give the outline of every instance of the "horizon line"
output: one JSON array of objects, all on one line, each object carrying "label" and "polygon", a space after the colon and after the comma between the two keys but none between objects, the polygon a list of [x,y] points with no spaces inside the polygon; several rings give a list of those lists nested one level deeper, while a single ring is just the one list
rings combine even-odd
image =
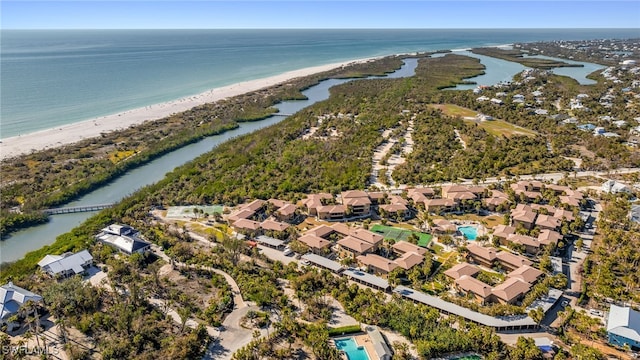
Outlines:
[{"label": "horizon line", "polygon": [[284,27],[280,28],[274,27],[246,27],[242,28],[0,28],[0,30],[45,30],[49,31],[62,30],[640,30],[640,27],[469,27],[433,28],[424,27],[390,28],[381,27],[377,28],[361,27],[363,28],[343,28],[339,27],[331,28],[314,28],[292,27]]}]

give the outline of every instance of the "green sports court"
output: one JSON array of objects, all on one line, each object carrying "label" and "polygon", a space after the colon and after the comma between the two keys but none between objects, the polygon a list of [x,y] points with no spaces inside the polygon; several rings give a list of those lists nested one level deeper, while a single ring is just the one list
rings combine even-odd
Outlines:
[{"label": "green sports court", "polygon": [[426,248],[432,239],[432,235],[406,229],[387,226],[376,224],[369,229],[372,231],[381,234],[386,239],[392,239],[396,241],[406,241],[412,233],[416,234],[419,238],[418,245]]}]

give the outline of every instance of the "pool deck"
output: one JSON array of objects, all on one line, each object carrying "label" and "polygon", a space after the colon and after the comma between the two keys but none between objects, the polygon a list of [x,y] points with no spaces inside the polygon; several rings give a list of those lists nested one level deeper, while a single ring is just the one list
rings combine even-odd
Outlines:
[{"label": "pool deck", "polygon": [[372,360],[373,359],[377,358],[377,354],[374,348],[373,344],[369,335],[365,334],[359,334],[361,335],[357,335],[353,336],[356,342],[359,346],[364,346],[367,352],[368,357]]}]

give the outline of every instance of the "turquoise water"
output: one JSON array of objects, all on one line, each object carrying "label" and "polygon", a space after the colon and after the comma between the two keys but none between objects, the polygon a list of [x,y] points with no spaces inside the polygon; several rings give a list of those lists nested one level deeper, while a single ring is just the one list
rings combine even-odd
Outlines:
[{"label": "turquoise water", "polygon": [[580,85],[592,85],[598,83],[595,81],[587,78],[587,74],[588,75],[596,71],[601,70],[606,67],[601,65],[591,63],[581,62],[571,60],[562,58],[558,58],[540,55],[531,56],[529,57],[545,59],[556,60],[571,64],[580,64],[584,67],[564,67],[554,68],[550,71],[558,75],[567,76],[576,79]]},{"label": "turquoise water", "polygon": [[350,337],[351,338],[336,339],[334,340],[336,345],[337,349],[344,351],[346,353],[349,360],[370,360],[366,351],[363,346],[358,346],[354,338]]},{"label": "turquoise water", "polygon": [[635,29],[483,29],[355,30],[297,30],[0,30],[0,53],[0,138],[10,137],[194,95],[210,89],[308,67],[362,58],[402,53],[499,45],[517,42],[637,37]]},{"label": "turquoise water", "polygon": [[458,229],[464,236],[467,239],[472,241],[476,239],[477,235],[477,228],[474,226],[459,226]]}]

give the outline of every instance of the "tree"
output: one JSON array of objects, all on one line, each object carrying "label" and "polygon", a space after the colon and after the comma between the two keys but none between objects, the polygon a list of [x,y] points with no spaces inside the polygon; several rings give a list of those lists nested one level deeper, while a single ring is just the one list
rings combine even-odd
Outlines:
[{"label": "tree", "polygon": [[543,354],[541,350],[537,347],[533,338],[527,338],[520,336],[517,341],[514,347],[510,348],[509,353],[510,354],[509,358],[513,359],[526,360],[543,360]]},{"label": "tree", "polygon": [[225,250],[225,252],[230,260],[234,266],[238,263],[240,256],[246,248],[246,243],[242,240],[236,238],[226,237],[226,235],[222,242],[222,245]]},{"label": "tree", "polygon": [[544,318],[545,313],[542,307],[538,307],[538,308],[530,310],[528,314],[531,319],[532,319],[539,325],[542,321]]}]

